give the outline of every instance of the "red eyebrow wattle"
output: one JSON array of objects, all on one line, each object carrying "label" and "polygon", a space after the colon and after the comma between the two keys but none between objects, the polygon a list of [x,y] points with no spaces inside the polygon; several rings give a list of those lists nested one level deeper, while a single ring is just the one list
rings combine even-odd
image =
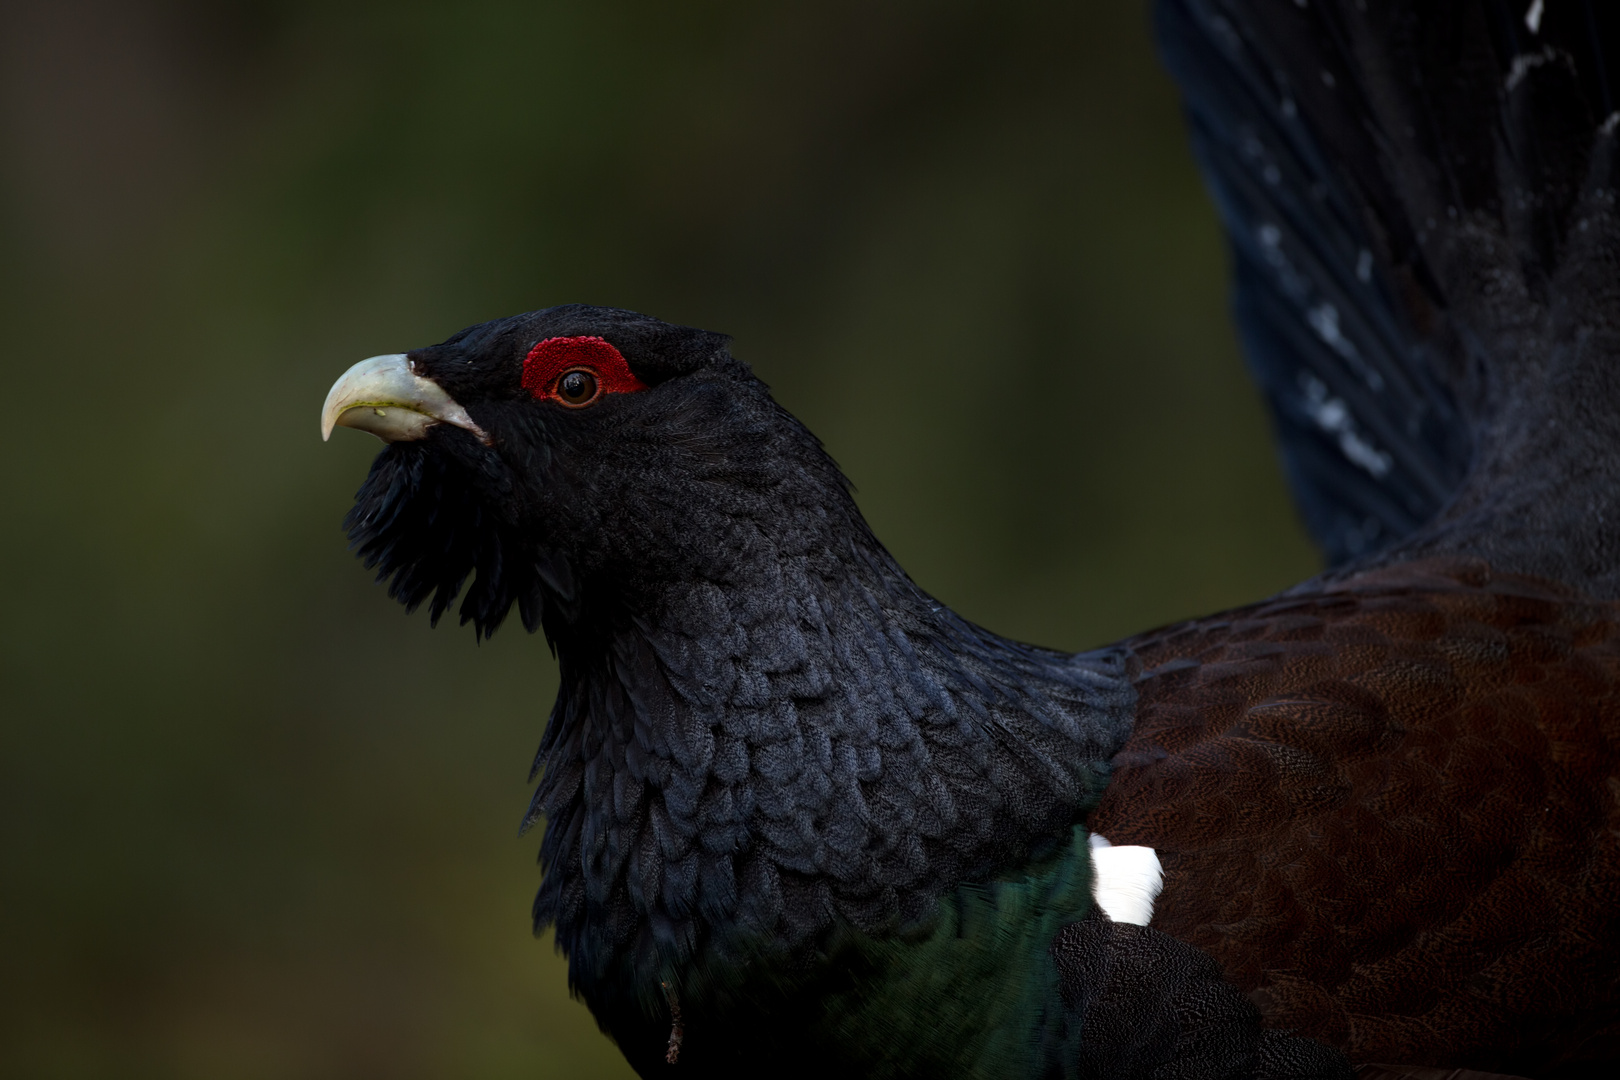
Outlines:
[{"label": "red eyebrow wattle", "polygon": [[556,397],[556,380],[560,375],[573,368],[586,367],[595,372],[602,393],[625,393],[647,389],[646,385],[631,370],[619,350],[600,336],[550,337],[537,343],[525,357],[521,384],[537,398]]}]

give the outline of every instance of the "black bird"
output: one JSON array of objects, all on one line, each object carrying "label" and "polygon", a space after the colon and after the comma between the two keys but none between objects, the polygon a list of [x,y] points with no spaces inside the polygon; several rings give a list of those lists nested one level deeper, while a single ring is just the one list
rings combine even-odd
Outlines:
[{"label": "black bird", "polygon": [[358,364],[333,387],[322,418],[387,440],[346,522],[356,547],[398,600],[493,632],[512,608],[556,650],[563,682],[535,762],[540,781],[526,824],[545,821],[535,927],[554,926],[575,987],[641,1075],[1233,1077],[1315,1077],[1425,1075],[1424,1066],[1568,1077],[1607,1075],[1620,1060],[1620,758],[1620,222],[1615,213],[1620,10],[1563,0],[1395,3],[1384,0],[1161,0],[1158,29],[1234,251],[1237,317],[1251,364],[1272,405],[1289,478],[1332,569],[1275,598],[1075,656],[1015,643],[965,621],[915,586],[872,534],[827,453],[716,335],[609,308],[565,305],[468,328],[439,345]]}]

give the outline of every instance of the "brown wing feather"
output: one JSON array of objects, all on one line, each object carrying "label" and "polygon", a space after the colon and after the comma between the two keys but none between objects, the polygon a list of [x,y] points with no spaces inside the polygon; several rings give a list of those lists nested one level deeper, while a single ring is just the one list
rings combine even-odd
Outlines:
[{"label": "brown wing feather", "polygon": [[1496,1073],[1488,1073],[1470,1070],[1428,1067],[1407,1067],[1378,1064],[1367,1064],[1359,1067],[1356,1071],[1357,1080],[1524,1080],[1522,1078]]},{"label": "brown wing feather", "polygon": [[1138,722],[1091,826],[1114,842],[1155,846],[1165,867],[1165,886],[1152,926],[1209,950],[1262,1007],[1269,1021],[1342,1047],[1356,1060],[1530,1072],[1551,1063],[1615,1059],[1614,1018],[1620,1014],[1620,627],[1616,605],[1589,601],[1544,581],[1491,574],[1482,563],[1451,561],[1383,570],[1144,636],[1131,643],[1138,668]]}]

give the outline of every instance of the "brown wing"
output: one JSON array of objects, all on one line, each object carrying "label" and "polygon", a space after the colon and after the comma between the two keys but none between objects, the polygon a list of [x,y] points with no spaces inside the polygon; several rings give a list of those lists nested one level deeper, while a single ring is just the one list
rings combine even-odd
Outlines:
[{"label": "brown wing", "polygon": [[1365,1064],[1356,1069],[1357,1080],[1524,1080],[1520,1078],[1496,1073],[1488,1073],[1470,1070],[1428,1067],[1404,1067],[1379,1064]]},{"label": "brown wing", "polygon": [[1139,667],[1138,721],[1091,827],[1114,842],[1157,847],[1167,876],[1152,926],[1208,950],[1260,1005],[1268,1021],[1343,1047],[1353,1060],[1529,1072],[1550,1063],[1617,1059],[1620,1006],[1620,632],[1615,605],[1586,601],[1545,582],[1491,575],[1482,564],[1452,562],[1386,570],[1144,636],[1131,644]]}]

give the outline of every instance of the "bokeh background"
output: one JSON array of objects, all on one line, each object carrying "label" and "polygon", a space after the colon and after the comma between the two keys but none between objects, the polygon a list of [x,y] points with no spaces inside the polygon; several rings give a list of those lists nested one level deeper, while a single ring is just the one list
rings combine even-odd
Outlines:
[{"label": "bokeh background", "polygon": [[0,7],[0,553],[6,611],[0,653],[0,1073],[21,1077],[608,1077],[627,1070],[567,986],[549,940],[528,934],[537,838],[515,836],[555,672],[543,643],[510,624],[491,642],[402,613],[351,559],[337,526],[377,444],[349,429],[321,445],[317,412],[330,381],[357,358],[438,341],[465,324],[574,299],[629,307],[736,335],[735,349],[825,441],[853,478],[875,529],[923,585],[973,619],[1017,637],[1076,649],[1266,594],[1312,571],[1224,313],[1224,252],[1139,0],[504,1],[500,0],[7,0]]}]

